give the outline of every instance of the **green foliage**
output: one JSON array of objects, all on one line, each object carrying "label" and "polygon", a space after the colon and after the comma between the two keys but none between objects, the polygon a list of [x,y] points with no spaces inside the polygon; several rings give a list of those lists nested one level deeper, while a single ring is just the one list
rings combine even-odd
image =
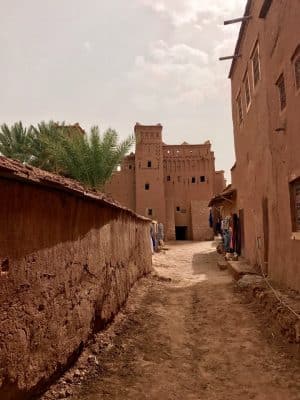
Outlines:
[{"label": "green foliage", "polygon": [[103,188],[104,184],[111,176],[113,172],[121,162],[124,157],[129,150],[133,143],[133,137],[128,138],[122,142],[118,144],[118,136],[115,130],[109,129],[100,136],[98,127],[92,127],[89,135],[73,135],[69,137],[65,136],[58,147],[54,149],[57,164],[62,169],[64,174],[81,182],[90,188],[99,189]]},{"label": "green foliage", "polygon": [[31,137],[32,135],[31,149],[32,157],[30,163],[35,166],[43,169],[57,173],[61,173],[63,171],[58,166],[55,154],[61,143],[63,139],[65,126],[64,123],[60,124],[56,123],[53,121],[45,122],[43,121],[36,126],[38,127],[30,126]]},{"label": "green foliage", "polygon": [[0,153],[6,156],[20,161],[29,163],[32,156],[31,152],[32,140],[32,135],[30,129],[28,130],[23,126],[22,122],[17,122],[9,128],[7,124],[2,124],[0,128]]},{"label": "green foliage", "polygon": [[106,181],[109,179],[133,144],[134,140],[132,136],[119,143],[118,140],[118,135],[115,130],[109,129],[100,135],[98,127],[92,127],[89,135],[83,134],[80,129],[72,129],[72,127],[50,121],[49,123],[43,122],[39,123],[37,127],[31,126],[28,130],[24,128],[21,122],[15,124],[10,128],[5,124],[2,125],[0,131],[0,153],[6,156],[35,166],[50,171],[75,179],[90,188],[97,189],[102,189]]}]

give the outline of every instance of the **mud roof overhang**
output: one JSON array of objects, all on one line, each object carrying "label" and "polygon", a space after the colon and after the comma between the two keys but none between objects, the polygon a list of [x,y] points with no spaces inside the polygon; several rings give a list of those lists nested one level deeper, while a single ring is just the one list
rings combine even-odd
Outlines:
[{"label": "mud roof overhang", "polygon": [[36,168],[28,165],[24,165],[21,163],[3,156],[0,156],[0,178],[23,182],[24,183],[47,188],[51,190],[65,192],[84,199],[97,202],[102,205],[122,211],[134,217],[151,223],[151,220],[134,212],[133,210],[127,208],[103,193],[90,190],[88,190],[77,181]]},{"label": "mud roof overhang", "polygon": [[218,205],[222,205],[224,202],[228,202],[233,203],[236,197],[237,191],[236,189],[229,186],[224,191],[217,195],[213,197],[210,201],[208,205],[210,207]]}]

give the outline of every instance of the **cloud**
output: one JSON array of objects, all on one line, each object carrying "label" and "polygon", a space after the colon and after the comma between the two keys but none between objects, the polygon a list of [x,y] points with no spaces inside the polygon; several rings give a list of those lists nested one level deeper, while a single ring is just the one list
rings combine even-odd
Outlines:
[{"label": "cloud", "polygon": [[136,57],[134,67],[130,77],[131,79],[139,89],[136,97],[140,103],[143,97],[144,104],[149,104],[149,100],[153,106],[158,101],[166,105],[181,103],[189,103],[198,106],[203,99],[214,92],[214,75],[209,66],[209,57],[207,53],[182,43],[181,44],[169,45],[162,39],[150,45],[147,55]]},{"label": "cloud", "polygon": [[83,44],[84,48],[87,53],[90,53],[92,50],[92,45],[90,41],[85,41]]},{"label": "cloud", "polygon": [[212,0],[208,1],[194,0],[139,0],[143,5],[152,9],[157,13],[165,15],[170,18],[173,24],[177,26],[190,23],[197,23],[199,26],[199,22],[208,24],[220,18],[224,18],[232,15],[232,13],[238,10],[242,12],[245,4],[245,0]]},{"label": "cloud", "polygon": [[163,40],[160,40],[156,42],[151,44],[150,49],[150,55],[149,57],[152,62],[159,64],[166,64],[179,65],[194,64],[203,65],[208,64],[208,54],[205,52],[195,48],[189,46],[183,43],[177,44],[170,46]]}]

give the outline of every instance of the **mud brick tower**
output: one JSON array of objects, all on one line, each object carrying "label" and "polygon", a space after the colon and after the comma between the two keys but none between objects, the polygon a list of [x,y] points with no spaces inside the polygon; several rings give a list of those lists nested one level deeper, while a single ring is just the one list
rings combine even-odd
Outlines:
[{"label": "mud brick tower", "polygon": [[173,240],[203,240],[212,238],[212,232],[208,224],[209,215],[208,202],[213,195],[221,192],[225,188],[224,171],[215,171],[214,154],[211,150],[211,143],[208,141],[203,144],[191,145],[185,142],[180,145],[168,145],[163,143],[162,136],[162,125],[142,125],[137,123],[134,128],[136,140],[136,151],[125,158],[121,166],[121,170],[116,172],[106,186],[106,192],[123,204],[139,213],[164,224],[166,239]]}]

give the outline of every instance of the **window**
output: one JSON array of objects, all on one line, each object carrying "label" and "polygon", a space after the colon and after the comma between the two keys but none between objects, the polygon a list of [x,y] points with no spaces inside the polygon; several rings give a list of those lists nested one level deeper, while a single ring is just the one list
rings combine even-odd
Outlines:
[{"label": "window", "polygon": [[241,124],[243,120],[243,113],[242,104],[241,93],[239,93],[239,95],[237,97],[237,108],[239,124]]},{"label": "window", "polygon": [[283,74],[281,74],[276,84],[278,88],[279,97],[280,105],[280,109],[283,110],[286,106],[286,96],[285,83]]},{"label": "window", "polygon": [[167,176],[167,181],[170,181],[171,179],[171,177],[169,176]]},{"label": "window", "polygon": [[191,181],[192,183],[196,183],[196,178],[194,177],[192,177]]},{"label": "window", "polygon": [[295,79],[296,89],[299,90],[300,88],[300,55],[295,59],[294,63],[294,67]]},{"label": "window", "polygon": [[129,165],[129,169],[132,169],[132,165]]},{"label": "window", "polygon": [[177,179],[178,182],[181,182],[181,176],[178,176]]},{"label": "window", "polygon": [[180,207],[178,205],[176,208],[177,213],[178,212],[180,211]]},{"label": "window", "polygon": [[294,233],[295,232],[300,232],[300,178],[297,179],[290,184],[291,202],[292,227]]},{"label": "window", "polygon": [[147,183],[145,185],[145,190],[149,190],[150,189],[150,185],[151,184]]},{"label": "window", "polygon": [[260,79],[260,65],[259,52],[259,48],[257,43],[252,54],[252,65],[253,79],[254,85],[255,87]]},{"label": "window", "polygon": [[150,161],[147,162],[147,167],[150,168],[151,168],[152,164],[152,162]]},{"label": "window", "polygon": [[148,216],[152,216],[153,215],[153,211],[150,207],[148,210]]},{"label": "window", "polygon": [[247,109],[248,109],[249,106],[251,101],[251,94],[250,90],[249,77],[247,72],[245,79],[244,80],[245,93],[245,97]]},{"label": "window", "polygon": [[205,176],[200,176],[200,182],[205,182]]}]

